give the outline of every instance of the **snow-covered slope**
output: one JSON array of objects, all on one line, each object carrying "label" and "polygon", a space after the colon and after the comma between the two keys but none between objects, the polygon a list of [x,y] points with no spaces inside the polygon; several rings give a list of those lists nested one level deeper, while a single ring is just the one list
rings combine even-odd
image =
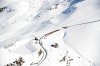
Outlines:
[{"label": "snow-covered slope", "polygon": [[[65,66],[98,66],[100,65],[99,61],[100,59],[99,55],[100,55],[99,51],[100,51],[99,42],[100,34],[99,36],[100,28],[99,30],[100,26],[100,5],[98,4],[100,1],[98,0],[20,0],[0,0],[0,66],[17,66],[19,63],[19,66]],[[24,61],[19,60],[23,57]],[[68,26],[68,28],[67,29],[63,29],[67,27],[64,26]]]}]

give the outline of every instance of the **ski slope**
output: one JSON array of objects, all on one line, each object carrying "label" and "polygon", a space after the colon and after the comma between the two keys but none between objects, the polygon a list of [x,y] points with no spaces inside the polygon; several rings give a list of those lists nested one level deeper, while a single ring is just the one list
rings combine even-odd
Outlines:
[{"label": "ski slope", "polygon": [[[25,62],[18,62],[22,64],[18,66],[21,66],[68,66],[98,66],[100,65],[99,60],[100,62],[100,56],[99,58],[100,52],[99,54],[100,48],[99,42],[100,34],[99,36],[100,30],[100,17],[99,12],[100,14],[100,9],[99,0],[20,0],[8,0],[10,1],[4,0],[0,0],[0,66],[5,66],[9,65],[10,66],[15,66],[19,65],[15,62],[16,63],[12,63],[21,57],[23,58]],[[65,29],[63,28],[66,26],[72,26]],[[95,22],[92,21],[97,21]],[[92,22],[90,23],[87,22]],[[86,24],[83,23],[88,23]],[[79,25],[76,24],[81,24]],[[71,25],[76,25],[74,26]]]}]

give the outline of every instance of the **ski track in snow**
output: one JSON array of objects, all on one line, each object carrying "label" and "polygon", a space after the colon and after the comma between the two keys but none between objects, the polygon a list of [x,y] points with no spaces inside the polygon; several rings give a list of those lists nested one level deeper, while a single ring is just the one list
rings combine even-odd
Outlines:
[{"label": "ski track in snow", "polygon": [[[46,66],[98,66],[100,65],[99,61],[100,61],[99,57],[100,53],[98,53],[100,50],[99,40],[98,40],[100,37],[99,32],[100,34],[100,14],[100,5],[98,4],[100,1],[98,0],[97,1],[93,0],[20,0],[0,0],[0,66]],[[22,57],[25,62],[18,60]],[[19,62],[19,65],[16,63],[17,60]],[[20,65],[21,62],[22,65]],[[15,60],[15,63],[12,62],[14,62]]]}]

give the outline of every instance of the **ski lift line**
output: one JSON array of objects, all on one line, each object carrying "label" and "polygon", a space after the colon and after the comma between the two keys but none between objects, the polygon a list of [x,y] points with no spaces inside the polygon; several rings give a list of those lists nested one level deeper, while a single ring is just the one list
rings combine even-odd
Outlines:
[{"label": "ski lift line", "polygon": [[96,20],[94,21],[83,23],[71,25],[62,27],[64,29],[58,29],[45,34],[43,37],[46,37],[52,34],[61,30],[66,29],[72,27],[84,25],[89,24],[100,22],[100,20]]},{"label": "ski lift line", "polygon": [[[59,30],[55,30],[53,31],[48,33],[41,37],[40,37],[39,41],[39,45],[43,48],[45,55],[43,53],[43,57],[37,62],[38,65],[36,66],[38,66],[45,60],[47,56],[47,52],[45,48],[43,46],[41,42],[43,42],[41,40],[46,37],[56,32],[61,31]],[[72,25],[63,27],[61,28],[65,29],[72,27],[79,26],[87,24],[100,22],[100,20],[96,20],[94,21],[83,23]],[[63,29],[61,29],[61,30],[62,30]],[[80,55],[80,54],[79,53],[79,55]]]},{"label": "ski lift line", "polygon": [[67,29],[66,28],[72,27],[79,26],[92,23],[96,23],[100,21],[100,20],[95,20],[97,21],[94,21],[83,23],[72,25],[66,26],[61,28]]}]

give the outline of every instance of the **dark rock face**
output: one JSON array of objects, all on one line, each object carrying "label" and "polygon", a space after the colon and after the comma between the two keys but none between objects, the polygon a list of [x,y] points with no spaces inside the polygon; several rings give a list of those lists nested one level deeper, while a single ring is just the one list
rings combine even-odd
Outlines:
[{"label": "dark rock face", "polygon": [[5,8],[6,10],[6,7],[2,7],[1,9],[0,7],[0,13],[2,13]]}]

